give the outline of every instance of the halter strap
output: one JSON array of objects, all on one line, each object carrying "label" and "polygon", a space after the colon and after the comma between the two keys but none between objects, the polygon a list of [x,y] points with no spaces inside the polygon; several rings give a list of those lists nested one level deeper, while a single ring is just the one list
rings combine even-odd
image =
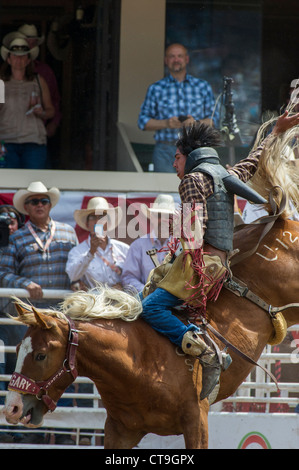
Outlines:
[{"label": "halter strap", "polygon": [[42,400],[47,407],[49,411],[53,412],[58,404],[48,395],[48,389],[66,373],[70,373],[72,376],[72,381],[74,381],[78,375],[78,372],[75,365],[75,357],[78,344],[78,330],[76,330],[74,322],[68,318],[69,328],[68,342],[65,359],[64,360],[61,368],[53,375],[45,381],[35,381],[18,372],[14,372],[8,385],[8,390],[18,392],[18,393],[35,395],[37,399]]}]

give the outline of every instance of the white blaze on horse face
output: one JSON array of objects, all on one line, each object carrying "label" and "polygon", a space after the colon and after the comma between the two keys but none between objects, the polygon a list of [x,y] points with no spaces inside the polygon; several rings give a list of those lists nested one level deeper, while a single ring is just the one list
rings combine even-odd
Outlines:
[{"label": "white blaze on horse face", "polygon": [[27,355],[33,351],[31,337],[28,337],[23,340],[19,349],[18,357],[16,367],[14,372],[21,373],[24,362]]},{"label": "white blaze on horse face", "polygon": [[[13,391],[9,391],[6,397],[4,412],[7,421],[12,424],[17,424],[22,414],[23,406],[22,396],[20,393]],[[27,336],[22,342],[19,349],[18,357],[15,372],[21,373],[24,363],[26,356],[33,351],[31,338]]]}]

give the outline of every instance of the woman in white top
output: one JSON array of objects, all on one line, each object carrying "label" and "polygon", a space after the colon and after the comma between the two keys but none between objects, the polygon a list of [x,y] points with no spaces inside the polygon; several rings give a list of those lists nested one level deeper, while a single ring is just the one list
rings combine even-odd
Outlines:
[{"label": "woman in white top", "polygon": [[115,207],[110,206],[105,198],[99,197],[94,197],[88,201],[87,209],[82,209],[74,211],[74,219],[80,227],[90,232],[88,238],[75,247],[69,252],[68,259],[66,266],[66,271],[69,276],[72,283],[79,281],[79,287],[75,284],[74,288],[89,289],[95,287],[97,283],[105,284],[111,287],[122,288],[121,283],[121,277],[122,269],[129,247],[126,243],[111,238],[107,236],[107,232],[112,231],[119,223],[122,216],[122,212],[120,207]]}]

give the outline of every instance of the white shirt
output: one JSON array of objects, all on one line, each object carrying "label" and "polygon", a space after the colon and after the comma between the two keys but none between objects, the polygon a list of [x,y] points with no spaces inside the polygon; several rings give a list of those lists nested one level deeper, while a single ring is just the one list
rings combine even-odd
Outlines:
[{"label": "white shirt", "polygon": [[[161,242],[160,241],[153,232],[133,241],[131,245],[123,268],[122,277],[122,283],[124,287],[134,287],[137,291],[141,291],[147,281],[150,272],[155,267],[149,255],[146,254],[146,251],[156,248],[158,250],[162,248]],[[161,263],[168,252],[167,245],[168,240],[164,242],[165,251],[159,252],[157,254],[158,261]]]},{"label": "white shirt", "polygon": [[108,262],[122,269],[129,247],[126,243],[114,239],[108,238],[108,242],[104,251],[99,246],[94,256],[90,252],[90,237],[69,251],[66,267],[66,271],[69,277],[72,282],[80,280],[82,281],[90,288],[96,287],[96,283],[102,283],[111,286],[121,282],[121,275],[117,274],[109,265],[107,265],[99,255],[103,256]]}]

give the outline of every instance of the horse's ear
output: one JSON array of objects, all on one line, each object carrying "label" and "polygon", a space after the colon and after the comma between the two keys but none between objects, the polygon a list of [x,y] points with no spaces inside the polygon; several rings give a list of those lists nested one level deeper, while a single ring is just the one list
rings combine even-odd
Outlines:
[{"label": "horse's ear", "polygon": [[38,311],[33,307],[32,306],[32,311],[34,314],[37,324],[43,329],[50,329],[53,325],[52,318]]},{"label": "horse's ear", "polygon": [[27,312],[28,314],[28,310],[27,310],[19,304],[17,303],[14,304],[18,314],[20,317],[26,313]]}]

